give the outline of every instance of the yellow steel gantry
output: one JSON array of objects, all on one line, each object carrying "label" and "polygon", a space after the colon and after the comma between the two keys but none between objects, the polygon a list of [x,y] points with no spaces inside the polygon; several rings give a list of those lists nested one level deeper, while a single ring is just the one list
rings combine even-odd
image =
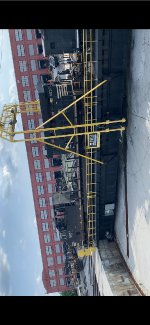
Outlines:
[{"label": "yellow steel gantry", "polygon": [[[11,142],[31,142],[34,138],[38,141],[50,146],[66,152],[72,153],[85,159],[86,169],[87,215],[88,248],[79,250],[78,256],[89,256],[94,249],[96,236],[96,189],[94,165],[95,163],[104,164],[104,163],[93,158],[96,148],[100,146],[100,137],[101,133],[121,131],[121,132],[125,130],[124,126],[109,129],[109,125],[119,123],[123,123],[127,120],[123,119],[113,121],[97,122],[93,113],[95,108],[97,96],[93,96],[93,92],[99,87],[105,84],[107,80],[101,82],[95,86],[93,84],[97,84],[97,79],[94,79],[93,74],[93,65],[96,61],[93,60],[92,51],[93,43],[92,30],[83,30],[83,54],[84,76],[84,94],[36,128],[28,130],[17,130],[16,126],[18,113],[19,114],[41,113],[39,101],[26,102],[15,104],[5,105],[0,116],[0,138],[4,139]],[[84,123],[82,124],[73,125],[64,112],[71,107],[75,107],[76,103],[81,100],[84,100]],[[72,139],[77,136],[85,136],[85,155],[72,151],[68,147]],[[43,128],[43,126],[57,117],[62,114],[65,117],[69,124],[68,126]],[[66,138],[70,138],[65,148],[46,141],[49,139]],[[89,138],[92,134],[94,136],[96,135],[99,140],[94,148],[90,147],[90,143]],[[64,131],[68,129],[72,132],[68,134],[57,134],[57,131]],[[97,127],[101,125],[106,125],[106,129],[97,131]],[[54,132],[54,135],[45,136],[48,131]],[[40,133],[44,131],[44,138]],[[80,128],[85,130],[79,133]],[[30,134],[32,134],[33,138],[30,138]]]}]

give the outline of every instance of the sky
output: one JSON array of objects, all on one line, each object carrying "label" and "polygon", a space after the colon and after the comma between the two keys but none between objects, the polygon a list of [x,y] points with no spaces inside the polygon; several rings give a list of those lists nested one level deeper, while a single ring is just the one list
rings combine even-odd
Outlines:
[{"label": "sky", "polygon": [[[45,294],[45,289],[42,282],[42,262],[39,243],[34,207],[32,191],[25,145],[24,143],[11,144],[0,139],[0,295],[3,296],[50,296]],[[18,102],[17,92],[12,58],[8,30],[0,30],[0,113],[4,104]],[[21,121],[19,121],[19,125],[21,126]],[[57,293],[50,295],[58,295]]]}]

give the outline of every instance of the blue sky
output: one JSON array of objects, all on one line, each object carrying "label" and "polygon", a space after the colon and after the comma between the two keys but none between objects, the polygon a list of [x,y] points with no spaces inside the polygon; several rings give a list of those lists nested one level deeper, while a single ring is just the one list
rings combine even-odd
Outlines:
[{"label": "blue sky", "polygon": [[[41,278],[42,274],[42,263],[36,223],[34,206],[26,152],[24,143],[15,144],[11,144],[0,139],[0,295],[31,296],[41,295],[45,295],[45,290],[43,286]],[[0,30],[0,112],[3,104],[18,102],[16,86],[9,37],[8,30]]]}]

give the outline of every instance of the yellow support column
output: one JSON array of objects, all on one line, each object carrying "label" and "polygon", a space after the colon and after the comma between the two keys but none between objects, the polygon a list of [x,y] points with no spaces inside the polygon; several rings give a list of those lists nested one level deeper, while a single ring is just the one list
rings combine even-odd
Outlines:
[{"label": "yellow support column", "polygon": [[86,256],[91,256],[92,252],[95,252],[96,251],[96,247],[90,247],[86,248],[83,249],[79,250],[78,249],[77,255],[78,253],[78,257],[82,258]]}]

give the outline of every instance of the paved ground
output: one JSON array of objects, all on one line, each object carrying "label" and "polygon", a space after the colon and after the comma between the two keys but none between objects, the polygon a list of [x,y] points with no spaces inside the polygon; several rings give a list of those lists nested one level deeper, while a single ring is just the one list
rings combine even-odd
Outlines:
[{"label": "paved ground", "polygon": [[139,285],[146,295],[150,295],[150,30],[132,30],[130,66],[128,81],[128,118],[127,141],[127,190],[128,212],[129,242],[129,257],[127,257],[126,217],[125,192],[125,181],[123,168],[124,166],[124,162],[122,158],[119,186],[119,195],[116,222],[115,229],[118,242],[122,253],[134,277]]},{"label": "paved ground", "polygon": [[90,257],[86,257],[85,260],[84,266],[84,270],[81,272],[80,273],[81,284],[82,290],[82,295],[93,296],[93,268],[90,267]]},{"label": "paved ground", "polygon": [[134,283],[131,277],[121,256],[117,246],[115,242],[108,242],[107,240],[99,241],[99,252],[98,249],[94,255],[93,253],[93,261],[95,265],[95,272],[99,289],[101,296],[139,296],[141,295]]}]

